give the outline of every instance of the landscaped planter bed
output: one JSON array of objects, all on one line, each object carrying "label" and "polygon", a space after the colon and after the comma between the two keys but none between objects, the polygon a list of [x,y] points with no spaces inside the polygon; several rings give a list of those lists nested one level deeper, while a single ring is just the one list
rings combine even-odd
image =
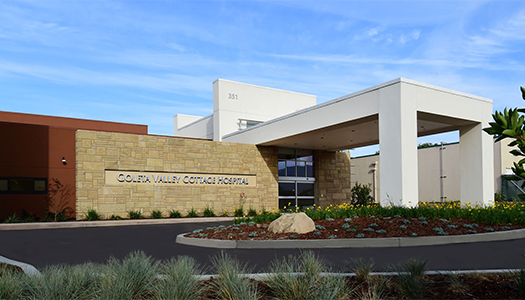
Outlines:
[{"label": "landscaped planter bed", "polygon": [[276,259],[265,274],[246,275],[250,270],[243,264],[227,254],[223,253],[211,258],[213,268],[206,270],[206,273],[219,274],[202,277],[203,272],[192,258],[181,257],[160,263],[140,252],[132,253],[122,260],[110,259],[106,265],[88,264],[74,266],[52,266],[42,270],[42,274],[38,276],[26,275],[18,268],[0,264],[0,299],[161,299],[227,299],[250,300],[302,299],[309,300],[324,299],[328,300],[343,299],[522,299],[525,294],[525,271],[515,272],[455,274],[451,273],[437,274],[428,274],[425,261],[410,260],[401,265],[388,268],[389,273],[373,273],[373,263],[357,260],[340,270],[354,274],[330,272],[331,268],[319,257],[311,251],[304,251],[299,256]]},{"label": "landscaped planter bed", "polygon": [[351,218],[315,220],[316,230],[307,234],[287,233],[276,234],[267,230],[269,223],[257,223],[252,222],[226,226],[211,227],[186,234],[185,237],[227,240],[285,240],[292,239],[302,240],[315,239],[341,239],[364,238],[411,237],[461,235],[505,231],[525,228],[525,226],[513,224],[506,224],[492,225],[478,224],[470,220],[462,219],[428,219],[424,217],[414,218],[404,218],[400,216],[389,217],[361,216],[355,216]]},{"label": "landscaped planter bed", "polygon": [[[426,291],[423,299],[476,299],[480,300],[489,299],[493,300],[498,299],[522,299],[517,288],[513,286],[515,282],[509,274],[475,274],[466,275],[458,275],[459,282],[453,283],[448,275],[431,275],[427,276],[425,281]],[[347,286],[353,287],[353,295],[345,299],[371,299],[364,297],[369,290],[374,288],[369,286],[368,282],[359,280],[355,277],[346,277]],[[403,295],[395,284],[395,276],[390,276],[384,285],[384,293],[380,299],[403,299]],[[251,281],[256,285],[260,295],[260,300],[275,300],[279,299],[268,286],[264,281]],[[215,291],[208,289],[203,296],[204,299],[220,299]],[[206,287],[212,287],[216,280],[213,278],[202,283]]]}]

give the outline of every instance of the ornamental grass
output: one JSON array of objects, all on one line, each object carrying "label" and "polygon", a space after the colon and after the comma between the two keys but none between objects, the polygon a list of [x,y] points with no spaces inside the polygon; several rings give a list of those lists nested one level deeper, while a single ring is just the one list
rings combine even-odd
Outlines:
[{"label": "ornamental grass", "polygon": [[470,299],[519,299],[524,297],[525,283],[525,269],[486,275],[485,273],[428,275],[425,261],[411,260],[393,269],[394,274],[370,274],[372,264],[356,260],[356,269],[361,269],[361,276],[339,273],[331,273],[327,263],[312,251],[304,251],[298,256],[289,256],[274,261],[259,281],[251,279],[246,276],[250,271],[247,266],[224,252],[211,259],[214,267],[211,271],[216,274],[210,278],[200,276],[203,272],[192,258],[183,256],[166,261],[160,264],[141,252],[134,252],[121,260],[112,258],[105,264],[86,264],[75,266],[61,265],[44,268],[39,275],[25,275],[22,270],[6,264],[0,264],[0,299],[20,299],[24,300],[51,299],[129,299],[140,300],[167,299],[262,299],[318,299],[322,300],[369,299],[431,299],[440,292],[447,299],[463,298],[466,294]]},{"label": "ornamental grass", "polygon": [[321,274],[330,271],[326,263],[312,251],[303,251],[298,258],[291,256],[274,261],[269,268],[270,273],[266,283],[272,290],[279,299],[288,300],[300,299],[309,300],[315,300],[319,299],[324,300],[347,299],[352,290],[346,284],[345,278],[340,276],[326,275]]}]

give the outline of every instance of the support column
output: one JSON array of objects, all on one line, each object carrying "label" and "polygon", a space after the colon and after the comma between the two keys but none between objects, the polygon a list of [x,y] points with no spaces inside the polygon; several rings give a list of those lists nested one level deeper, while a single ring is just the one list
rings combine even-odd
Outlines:
[{"label": "support column", "polygon": [[472,206],[492,206],[494,203],[494,173],[493,150],[493,140],[491,136],[482,131],[483,128],[488,126],[491,114],[491,107],[483,116],[484,122],[473,125],[461,127],[460,130],[460,198],[462,205],[470,204]]},{"label": "support column", "polygon": [[413,207],[418,205],[418,171],[417,148],[417,104],[415,94],[413,87],[399,83],[385,88],[380,91],[379,104],[379,130],[380,152],[380,202],[382,206],[394,205],[398,206]]}]

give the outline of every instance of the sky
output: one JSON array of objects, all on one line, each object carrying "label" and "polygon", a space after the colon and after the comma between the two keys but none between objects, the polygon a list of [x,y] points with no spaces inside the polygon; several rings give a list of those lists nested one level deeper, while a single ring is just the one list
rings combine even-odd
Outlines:
[{"label": "sky", "polygon": [[[523,105],[519,88],[525,84],[525,1],[312,1],[306,0],[282,1],[182,1],[42,0],[20,1],[0,0],[0,110],[5,111],[131,123],[148,125],[150,134],[173,135],[173,117],[176,113],[203,116],[211,114],[213,107],[212,82],[219,78],[315,95],[320,103],[397,78],[403,77],[492,99],[495,110]],[[457,131],[446,134],[422,138],[418,142],[454,142],[459,139]],[[367,147],[351,151],[353,156],[373,153],[378,147]]]}]

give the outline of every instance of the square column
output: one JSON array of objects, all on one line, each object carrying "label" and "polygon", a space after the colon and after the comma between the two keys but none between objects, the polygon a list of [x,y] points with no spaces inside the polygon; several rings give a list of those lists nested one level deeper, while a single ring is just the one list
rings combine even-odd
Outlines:
[{"label": "square column", "polygon": [[379,173],[380,177],[380,205],[385,206],[394,205],[398,206],[413,207],[418,205],[418,170],[417,147],[417,103],[413,87],[398,84],[387,87],[380,91],[379,104],[379,115],[380,169]]},{"label": "square column", "polygon": [[460,128],[460,188],[461,205],[465,205],[469,204],[472,206],[492,206],[494,203],[494,173],[493,150],[493,137],[481,130],[488,125],[488,121],[490,121],[491,111],[489,111],[485,114],[486,122],[468,126],[464,126]]}]

